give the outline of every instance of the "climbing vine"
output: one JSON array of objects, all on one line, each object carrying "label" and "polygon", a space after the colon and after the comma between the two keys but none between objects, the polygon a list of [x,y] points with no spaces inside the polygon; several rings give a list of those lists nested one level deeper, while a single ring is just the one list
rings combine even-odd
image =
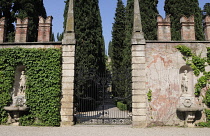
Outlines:
[{"label": "climbing vine", "polygon": [[[210,82],[210,72],[206,72],[205,70],[206,64],[207,61],[208,65],[210,65],[210,47],[207,47],[207,58],[201,58],[201,55],[197,56],[196,54],[192,53],[191,49],[186,46],[182,45],[179,45],[175,47],[182,53],[183,57],[183,58],[186,62],[186,64],[191,66],[195,75],[195,76],[199,76],[201,72],[203,75],[198,80],[198,81],[195,86],[195,95],[198,96],[199,96],[202,89],[206,87],[207,89],[207,91],[204,97],[204,101],[203,101],[209,108],[210,106],[210,90],[209,86]],[[197,125],[205,127],[210,127],[210,110],[206,109],[205,110],[206,115],[207,119],[207,122],[202,122]]]},{"label": "climbing vine", "polygon": [[60,108],[61,86],[61,49],[37,49],[9,48],[0,49],[0,123],[2,124],[7,121],[7,116],[6,112],[2,107],[7,106],[12,102],[11,96],[11,92],[12,92],[15,74],[15,70],[18,65],[22,65],[26,66],[25,71],[26,77],[27,75],[27,80],[26,84],[27,88],[25,91],[27,100],[26,103],[30,109],[26,115],[20,118],[19,123],[24,126],[27,125],[35,125],[56,126],[60,126]]}]

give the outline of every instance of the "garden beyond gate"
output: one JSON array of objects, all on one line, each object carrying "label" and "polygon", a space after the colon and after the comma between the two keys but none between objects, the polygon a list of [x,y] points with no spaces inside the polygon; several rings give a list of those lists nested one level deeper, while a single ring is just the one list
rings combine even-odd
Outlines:
[{"label": "garden beyond gate", "polygon": [[[78,72],[78,81],[76,81],[75,90],[75,108],[74,115],[75,123],[77,124],[104,125],[102,124],[111,125],[127,125],[132,123],[131,119],[132,117],[131,110],[131,89],[129,81],[130,74],[124,72],[114,73],[110,73],[109,71],[103,72],[98,72],[91,70],[87,72],[81,71]],[[120,82],[125,82],[129,87],[121,87],[116,84]]]}]

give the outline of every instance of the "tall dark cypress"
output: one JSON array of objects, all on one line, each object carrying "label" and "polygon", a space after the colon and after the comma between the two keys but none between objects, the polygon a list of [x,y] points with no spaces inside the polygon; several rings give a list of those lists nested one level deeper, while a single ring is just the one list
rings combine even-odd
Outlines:
[{"label": "tall dark cypress", "polygon": [[[98,0],[75,0],[74,3],[74,7],[75,29],[76,46],[75,63],[75,94],[77,95],[82,94],[87,97],[92,98],[92,100],[97,100],[99,96],[94,94],[99,94],[98,89],[92,89],[95,87],[94,83],[90,83],[88,79],[88,72],[93,69],[94,69],[96,73],[104,72],[105,70],[105,53],[104,40],[102,34],[102,25],[99,7],[98,4]],[[88,100],[80,101],[80,103],[83,102],[90,107],[81,107],[84,109],[85,108],[85,110],[89,110],[95,107],[91,107],[91,103],[94,103],[95,101]],[[81,73],[82,71],[82,75],[81,77]],[[81,103],[80,106],[82,105]]]},{"label": "tall dark cypress", "polygon": [[39,16],[46,18],[46,11],[43,2],[43,0],[14,0],[14,5],[13,10],[16,14],[16,17],[18,17],[22,19],[26,17],[30,18],[29,19],[29,26],[28,37],[28,41],[32,42],[37,41],[37,30],[38,26]]},{"label": "tall dark cypress", "polygon": [[125,38],[125,8],[123,4],[122,0],[118,0],[117,3],[117,7],[116,9],[114,21],[112,31],[112,51],[111,55],[112,69],[113,78],[114,80],[112,82],[112,90],[115,96],[122,97],[125,95],[124,85],[121,79],[122,79],[123,73],[123,67],[124,69],[122,62],[124,58],[124,54],[123,53],[125,46],[124,42]]},{"label": "tall dark cypress", "polygon": [[171,14],[171,24],[172,22],[171,28],[172,36],[172,40],[181,40],[181,34],[180,30],[181,30],[180,18],[184,15],[187,17],[189,17],[192,15],[194,15],[195,19],[195,24],[196,40],[204,40],[204,35],[202,25],[202,17],[201,10],[199,7],[199,5],[198,0],[165,0],[165,4],[164,8],[166,12],[167,15]]},{"label": "tall dark cypress", "polygon": [[210,3],[206,3],[204,6],[203,11],[203,16],[208,16],[206,15],[210,16]]},{"label": "tall dark cypress", "polygon": [[157,24],[156,18],[159,13],[158,12],[157,8],[158,0],[139,0],[139,4],[141,12],[142,24],[144,35],[145,39],[148,40],[157,40],[157,31],[156,22]]},{"label": "tall dark cypress", "polygon": [[13,0],[0,0],[0,17],[5,17],[7,23],[6,34],[6,40],[7,42],[11,42],[14,41],[14,33],[15,29],[14,24],[13,24],[16,18],[15,17],[15,12],[13,10]]}]

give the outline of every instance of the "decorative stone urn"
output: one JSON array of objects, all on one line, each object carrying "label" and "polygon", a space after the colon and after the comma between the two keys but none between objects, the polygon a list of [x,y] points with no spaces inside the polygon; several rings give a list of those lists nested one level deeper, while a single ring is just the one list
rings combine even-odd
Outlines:
[{"label": "decorative stone urn", "polygon": [[[24,112],[29,110],[29,107],[26,106],[26,101],[25,94],[26,84],[25,86],[26,81],[26,77],[23,70],[22,72],[21,70],[21,74],[17,77],[19,77],[18,81],[16,76],[16,78],[15,83],[17,85],[18,82],[18,86],[16,86],[14,85],[13,91],[12,94],[12,104],[9,106],[5,106],[4,108],[8,113],[8,119],[7,124],[19,125],[19,121],[18,123],[20,117]],[[17,76],[18,74],[15,75]]]}]

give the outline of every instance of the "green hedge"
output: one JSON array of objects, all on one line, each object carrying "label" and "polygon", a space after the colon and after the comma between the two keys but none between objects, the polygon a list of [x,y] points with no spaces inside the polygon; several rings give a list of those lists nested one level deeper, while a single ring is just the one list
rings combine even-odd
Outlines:
[{"label": "green hedge", "polygon": [[60,126],[60,110],[61,104],[60,106],[61,92],[61,59],[62,61],[61,54],[61,49],[34,49],[12,48],[7,48],[5,49],[0,49],[0,123],[2,124],[7,121],[7,115],[5,110],[3,110],[3,107],[10,104],[12,100],[10,94],[12,90],[14,81],[15,74],[15,70],[18,65],[22,65],[26,66],[25,71],[26,76],[27,80],[26,84],[27,88],[25,91],[26,92],[27,106],[31,108],[27,114],[20,118],[20,125],[35,125],[56,126]]},{"label": "green hedge", "polygon": [[122,103],[124,102],[118,101],[117,104],[118,109],[122,110],[123,111],[127,110],[127,104]]}]

